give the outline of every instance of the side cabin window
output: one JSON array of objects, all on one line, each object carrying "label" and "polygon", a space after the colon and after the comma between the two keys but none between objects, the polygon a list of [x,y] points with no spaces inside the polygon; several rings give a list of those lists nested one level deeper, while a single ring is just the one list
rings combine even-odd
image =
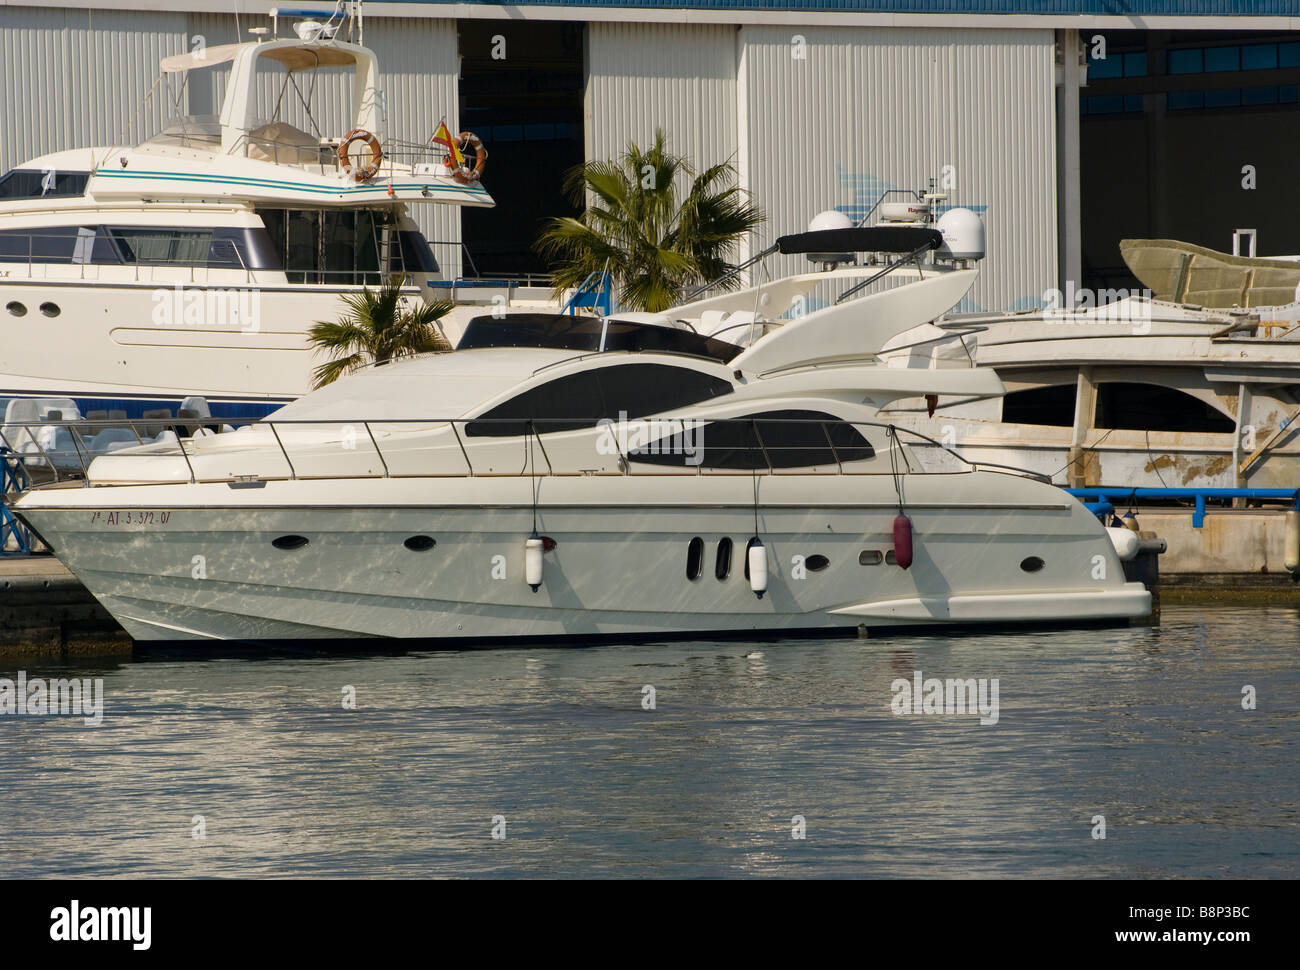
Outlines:
[{"label": "side cabin window", "polygon": [[1072,427],[1074,423],[1075,406],[1077,387],[1074,383],[1014,391],[1005,395],[1002,404],[1002,421],[1006,423],[1064,427]]},{"label": "side cabin window", "polygon": [[432,249],[421,232],[402,230],[397,233],[399,244],[397,251],[390,253],[389,273],[396,273],[404,271],[431,275],[439,273],[439,267]]},{"label": "side cabin window", "polygon": [[193,266],[206,264],[212,245],[213,230],[168,230],[149,227],[133,228],[115,228],[110,231],[124,262],[132,264]]},{"label": "side cabin window", "polygon": [[602,416],[617,419],[624,413],[630,420],[694,404],[732,392],[729,381],[688,368],[652,363],[614,365],[567,375],[528,390],[493,408],[465,426],[467,436],[521,436],[527,434],[530,420],[534,430],[540,434],[594,427]]},{"label": "side cabin window", "polygon": [[253,228],[219,227],[198,229],[149,226],[74,226],[41,227],[0,231],[0,262],[65,263],[95,265],[143,265],[245,269],[278,269],[263,230]]},{"label": "side cabin window", "polygon": [[788,409],[761,412],[726,421],[712,421],[690,431],[681,431],[669,438],[651,442],[629,452],[630,460],[654,464],[697,466],[708,468],[748,470],[794,468],[829,465],[870,459],[875,456],[874,448],[855,426],[831,414],[812,410]]},{"label": "side cabin window", "polygon": [[275,256],[290,282],[329,285],[379,285],[384,272],[434,273],[438,265],[421,232],[396,229],[390,213],[384,210],[364,209],[357,210],[259,209]]},{"label": "side cabin window", "polygon": [[84,196],[89,179],[89,172],[16,169],[0,177],[0,200],[17,200]]},{"label": "side cabin window", "polygon": [[1198,433],[1235,433],[1235,421],[1204,401],[1182,391],[1157,385],[1125,382],[1109,382],[1100,384],[1097,390],[1096,427],[1103,429]]}]

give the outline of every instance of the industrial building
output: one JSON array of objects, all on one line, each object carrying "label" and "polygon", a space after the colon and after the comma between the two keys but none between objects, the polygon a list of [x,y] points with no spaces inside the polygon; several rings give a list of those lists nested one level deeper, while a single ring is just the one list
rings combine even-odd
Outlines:
[{"label": "industrial building", "polygon": [[[1260,255],[1300,252],[1296,181],[1288,172],[1300,106],[1300,1],[1105,0],[600,0],[454,4],[411,0],[365,4],[364,42],[378,53],[384,73],[390,131],[426,139],[440,121],[481,135],[491,155],[484,183],[499,203],[497,209],[424,214],[426,233],[447,273],[520,274],[545,271],[531,246],[545,218],[575,211],[560,189],[564,171],[585,159],[608,158],[663,127],[675,150],[702,167],[729,158],[769,218],[749,247],[761,248],[830,207],[861,218],[887,190],[936,188],[984,215],[990,254],[966,308],[1036,307],[1048,287],[1133,285],[1118,254],[1121,237],[1167,237],[1226,250],[1235,228],[1256,228]],[[192,82],[176,102],[157,81],[161,57],[248,38],[249,28],[268,27],[273,4],[248,0],[120,0],[111,11],[57,0],[0,8],[0,166],[6,170],[51,150],[143,140],[172,115],[212,113],[220,105],[218,85]]]}]

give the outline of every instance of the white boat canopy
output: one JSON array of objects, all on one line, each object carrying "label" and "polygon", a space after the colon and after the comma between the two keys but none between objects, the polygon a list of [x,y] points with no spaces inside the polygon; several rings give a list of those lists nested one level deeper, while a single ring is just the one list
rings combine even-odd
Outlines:
[{"label": "white boat canopy", "polygon": [[242,49],[250,48],[256,51],[256,56],[269,58],[283,64],[289,72],[353,65],[358,62],[357,56],[350,50],[334,44],[306,44],[293,41],[252,45],[242,43],[208,47],[162,59],[160,66],[163,73],[178,73],[215,66],[233,61]]}]

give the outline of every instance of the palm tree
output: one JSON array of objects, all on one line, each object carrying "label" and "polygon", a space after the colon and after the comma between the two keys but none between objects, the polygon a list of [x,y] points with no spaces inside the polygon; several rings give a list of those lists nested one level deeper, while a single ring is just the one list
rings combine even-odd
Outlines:
[{"label": "palm tree", "polygon": [[[731,162],[717,164],[697,174],[688,161],[667,151],[665,132],[656,130],[653,146],[646,152],[632,142],[619,160],[591,161],[568,171],[564,186],[577,206],[589,200],[581,218],[552,218],[534,246],[542,255],[556,262],[553,278],[557,292],[580,285],[591,273],[610,272],[619,287],[621,304],[634,310],[661,311],[677,302],[686,286],[714,281],[734,267],[729,258],[740,239],[765,219],[763,213],[734,181],[737,173]],[[679,174],[692,178],[687,196],[679,201]],[[732,279],[721,286],[733,289],[739,282]]]},{"label": "palm tree", "polygon": [[401,289],[406,280],[404,275],[396,274],[374,291],[365,286],[360,293],[345,294],[342,298],[350,311],[335,322],[318,321],[308,330],[308,342],[316,349],[331,354],[333,358],[313,370],[313,388],[320,388],[372,362],[378,366],[400,357],[434,351],[448,351],[452,348],[436,322],[454,307],[452,302],[418,303],[413,309],[403,305]]}]

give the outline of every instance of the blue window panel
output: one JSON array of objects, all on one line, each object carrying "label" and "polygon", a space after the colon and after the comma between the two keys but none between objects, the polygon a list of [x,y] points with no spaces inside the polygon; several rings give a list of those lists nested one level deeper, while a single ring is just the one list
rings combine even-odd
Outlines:
[{"label": "blue window panel", "polygon": [[1210,108],[1235,107],[1241,105],[1241,89],[1225,89],[1223,90],[1211,90],[1205,92],[1205,107]]},{"label": "blue window panel", "polygon": [[1278,52],[1276,44],[1258,44],[1254,45],[1244,45],[1241,49],[1241,66],[1243,70],[1251,70],[1274,69],[1278,67]]},{"label": "blue window panel", "polygon": [[1123,55],[1123,72],[1125,77],[1142,77],[1147,75],[1147,55],[1145,51],[1141,52],[1127,53]]},{"label": "blue window panel", "polygon": [[1279,103],[1295,103],[1300,100],[1300,86],[1292,85],[1278,87],[1278,97]]},{"label": "blue window panel", "polygon": [[1241,95],[1241,104],[1246,105],[1253,105],[1274,104],[1278,103],[1278,90],[1275,86],[1244,89]]},{"label": "blue window panel", "polygon": [[1240,48],[1235,46],[1205,48],[1205,72],[1240,71]]},{"label": "blue window panel", "polygon": [[539,123],[526,125],[524,129],[524,136],[526,141],[536,141],[553,140],[555,137],[555,126],[551,124]]},{"label": "blue window panel", "polygon": [[1278,44],[1279,56],[1279,62],[1278,66],[1283,68],[1300,66],[1300,43],[1294,42]]},{"label": "blue window panel", "polygon": [[1100,59],[1090,59],[1088,63],[1088,79],[1117,78],[1123,76],[1123,55],[1117,54]]},{"label": "blue window panel", "polygon": [[1194,109],[1204,107],[1204,93],[1199,91],[1178,91],[1167,94],[1167,108],[1171,110]]},{"label": "blue window panel", "polygon": [[1124,110],[1127,112],[1141,112],[1143,109],[1143,99],[1141,95],[1125,95],[1124,104]]},{"label": "blue window panel", "polygon": [[1168,54],[1168,74],[1184,74],[1199,73],[1204,70],[1203,57],[1203,51],[1199,48],[1170,50]]},{"label": "blue window panel", "polygon": [[500,142],[517,142],[523,140],[523,129],[521,125],[498,125],[494,127],[493,140]]}]

